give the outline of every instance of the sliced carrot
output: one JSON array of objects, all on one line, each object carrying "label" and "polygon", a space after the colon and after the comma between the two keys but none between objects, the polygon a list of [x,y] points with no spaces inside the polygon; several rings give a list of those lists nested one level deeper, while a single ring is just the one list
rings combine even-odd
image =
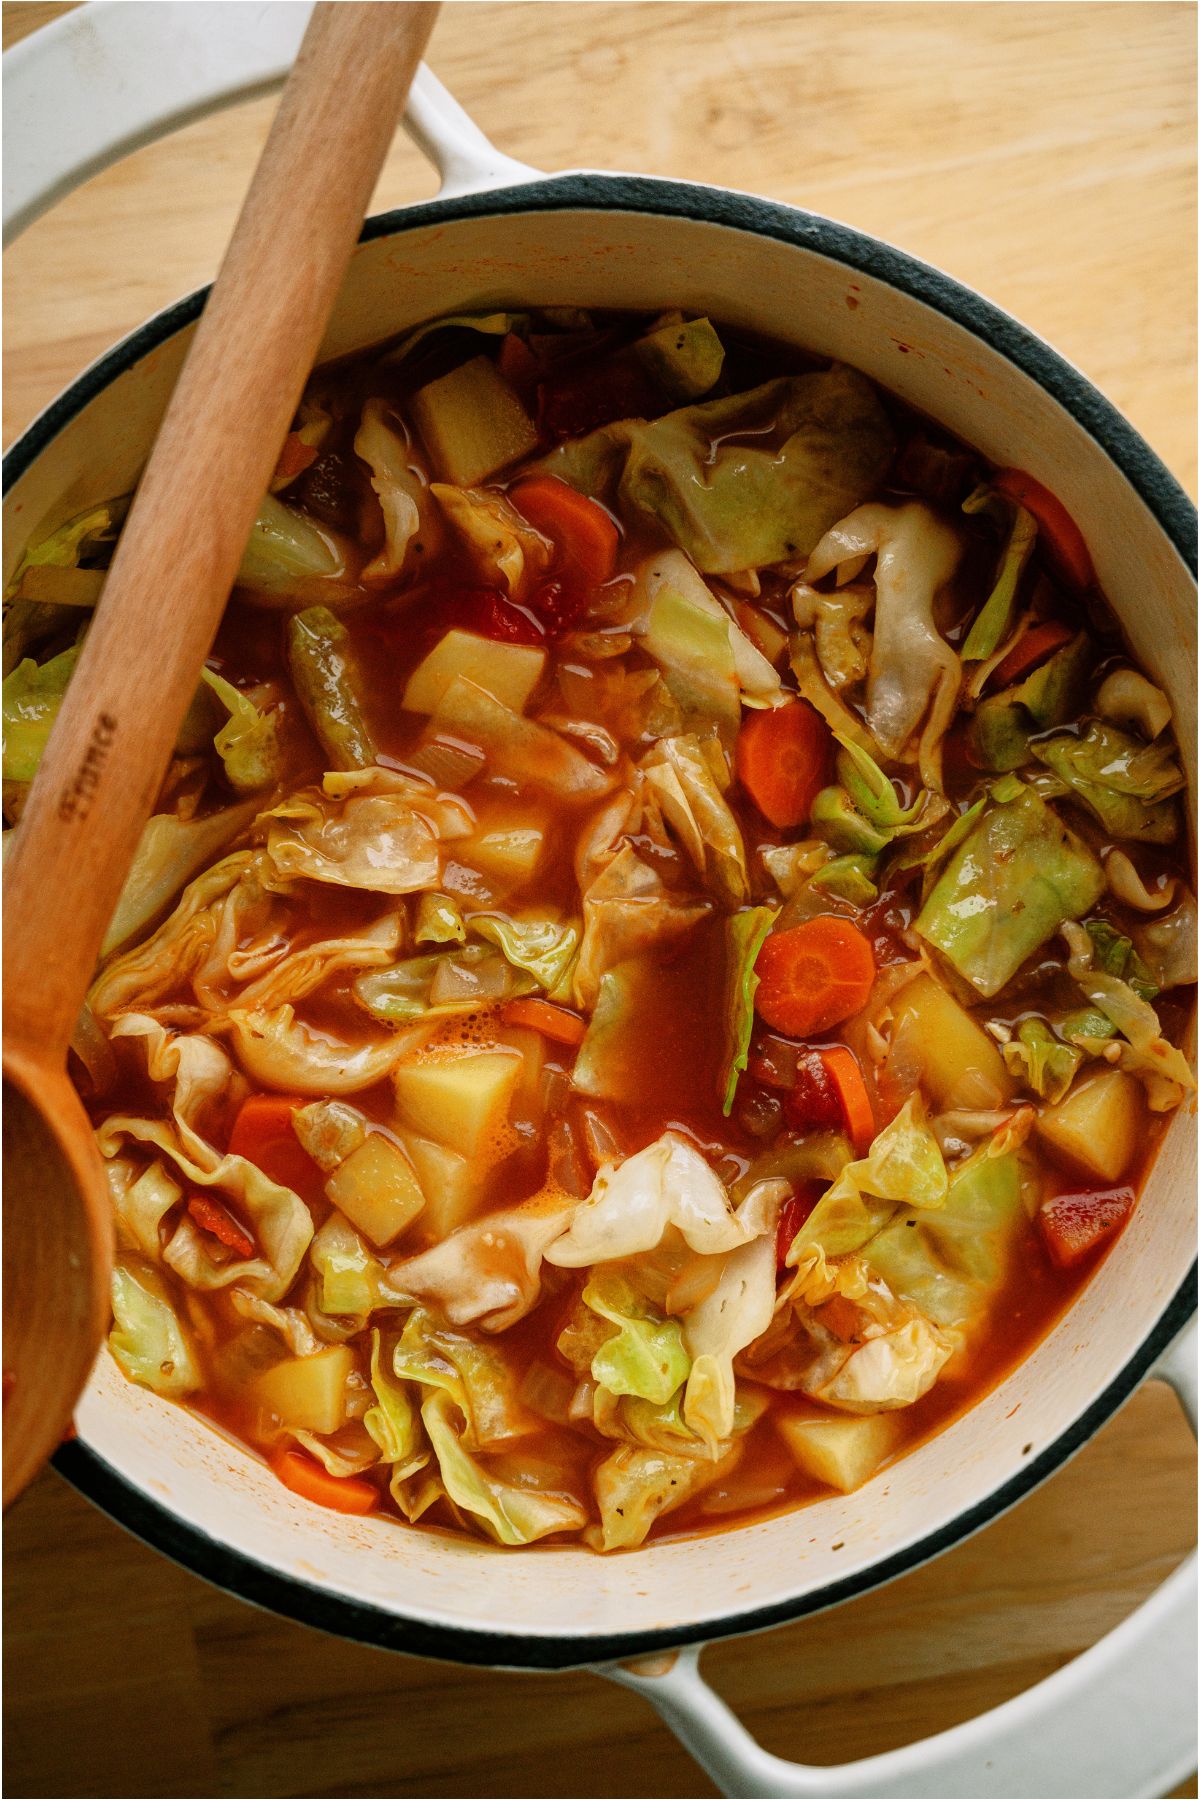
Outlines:
[{"label": "sliced carrot", "polygon": [[279,456],[273,477],[274,483],[289,482],[295,479],[317,459],[318,449],[307,443],[297,432],[289,432]]},{"label": "sliced carrot", "polygon": [[314,1460],[298,1451],[282,1449],[271,1458],[270,1467],[279,1480],[293,1492],[308,1500],[336,1511],[352,1514],[365,1514],[374,1510],[379,1502],[379,1492],[371,1482],[355,1477],[334,1477]]},{"label": "sliced carrot", "polygon": [[816,794],[832,780],[832,737],[826,724],[809,702],[799,699],[779,708],[751,712],[741,725],[736,744],[736,767],[740,781],[763,816],[777,828],[793,828],[807,822]]},{"label": "sliced carrot", "polygon": [[877,968],[871,944],[855,926],[841,917],[825,915],[783,931],[768,934],[754,966],[760,979],[754,1002],[760,1015],[769,1026],[789,1036],[802,1038],[835,1026],[861,1010],[869,997]]},{"label": "sliced carrot", "polygon": [[1070,1268],[1115,1234],[1124,1223],[1134,1206],[1135,1195],[1132,1187],[1124,1186],[1111,1189],[1057,1194],[1044,1201],[1037,1215],[1037,1221],[1051,1258],[1059,1268]]},{"label": "sliced carrot", "polygon": [[233,1250],[243,1259],[253,1256],[255,1248],[254,1242],[226,1208],[209,1196],[195,1195],[188,1200],[187,1209],[190,1216],[199,1227],[214,1237],[224,1246]]},{"label": "sliced carrot", "polygon": [[502,1017],[504,1023],[533,1029],[552,1041],[569,1046],[576,1046],[582,1042],[587,1030],[586,1022],[576,1014],[553,1003],[535,997],[511,999],[503,1008]]},{"label": "sliced carrot", "polygon": [[855,1153],[859,1158],[865,1154],[875,1136],[875,1120],[867,1089],[857,1060],[852,1052],[844,1046],[835,1046],[821,1051],[822,1061],[838,1097]]},{"label": "sliced carrot", "polygon": [[1061,574],[1077,589],[1088,589],[1094,584],[1095,576],[1092,560],[1082,533],[1062,503],[1047,489],[1023,471],[1005,468],[992,478],[992,486],[1024,506],[1035,518],[1051,559]]},{"label": "sliced carrot", "polygon": [[1042,663],[1071,640],[1075,635],[1067,625],[1057,621],[1050,621],[1031,628],[993,671],[988,684],[991,689],[1001,689],[1013,684]]},{"label": "sliced carrot", "polygon": [[530,524],[557,545],[567,570],[579,576],[591,588],[609,579],[615,570],[619,536],[616,524],[602,506],[554,476],[533,476],[516,484],[509,492],[509,499]]},{"label": "sliced carrot", "polygon": [[297,1107],[307,1104],[302,1098],[270,1094],[255,1094],[246,1099],[238,1113],[229,1142],[228,1151],[253,1163],[271,1180],[291,1189],[307,1201],[319,1198],[323,1192],[323,1178],[316,1165],[299,1143],[292,1125],[292,1116]]}]

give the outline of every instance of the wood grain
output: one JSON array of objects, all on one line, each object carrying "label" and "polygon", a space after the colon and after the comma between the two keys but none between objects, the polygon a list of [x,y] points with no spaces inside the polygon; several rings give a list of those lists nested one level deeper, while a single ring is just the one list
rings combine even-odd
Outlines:
[{"label": "wood grain", "polygon": [[[504,151],[548,169],[583,165],[641,170],[742,187],[814,208],[886,237],[985,292],[1057,345],[1128,414],[1187,487],[1194,489],[1195,196],[1193,7],[1181,4],[833,5],[474,5],[446,5],[430,48],[431,64]],[[456,1669],[389,1656],[306,1631],[228,1599],[145,1550],[48,1474],[10,1516],[6,1536],[6,1791],[12,1795],[688,1795],[713,1791],[642,1702],[589,1676],[538,1677]],[[1148,1386],[1066,1470],[1009,1516],[926,1569],[814,1621],[710,1651],[705,1666],[771,1749],[823,1762],[866,1754],[952,1724],[1021,1690],[1097,1638],[1154,1587],[1195,1538],[1194,1448],[1170,1395]],[[78,369],[151,311],[211,277],[273,107],[260,101],[195,125],[100,176],[38,223],[5,257],[5,432],[10,438]],[[435,181],[405,139],[386,162],[377,206],[431,195]],[[5,41],[63,8],[26,2],[5,9]]]},{"label": "wood grain", "polygon": [[[127,1537],[48,1472],[9,1516],[6,1532],[5,1792],[11,1796],[693,1795],[714,1791],[643,1702],[588,1675],[536,1676],[462,1669],[389,1655],[320,1635],[227,1598]],[[1048,1674],[1115,1624],[1163,1578],[1192,1542],[1195,1517],[1192,1444],[1172,1394],[1148,1385],[1076,1460],[1014,1512],[947,1556],[892,1585],[803,1624],[710,1649],[705,1668],[771,1750],[821,1763],[870,1754],[960,1721]]]}]

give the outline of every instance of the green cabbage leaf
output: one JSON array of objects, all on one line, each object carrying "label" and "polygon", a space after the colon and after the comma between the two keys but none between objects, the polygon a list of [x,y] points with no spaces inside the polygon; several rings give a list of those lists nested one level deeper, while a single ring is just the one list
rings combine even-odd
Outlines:
[{"label": "green cabbage leaf", "polygon": [[1011,979],[1025,960],[1054,936],[1064,921],[1079,918],[1093,906],[1104,890],[1104,873],[1091,851],[1029,787],[1013,782],[1012,798],[1000,798],[999,790],[941,874],[919,913],[915,928],[984,998],[991,998]]}]

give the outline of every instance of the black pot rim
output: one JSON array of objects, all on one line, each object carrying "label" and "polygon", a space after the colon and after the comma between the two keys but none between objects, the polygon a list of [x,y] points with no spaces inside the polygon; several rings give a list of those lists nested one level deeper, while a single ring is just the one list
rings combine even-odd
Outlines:
[{"label": "black pot rim", "polygon": [[[377,1647],[463,1663],[545,1671],[610,1662],[690,1643],[757,1631],[799,1619],[880,1586],[958,1544],[1022,1499],[1070,1458],[1129,1397],[1196,1310],[1196,1265],[1110,1384],[1069,1427],[1019,1471],[947,1525],[845,1579],[772,1605],[725,1612],[677,1627],[577,1637],[440,1625],[332,1594],[310,1582],[280,1573],[189,1525],[137,1488],[102,1456],[77,1439],[59,1449],[53,1464],[80,1492],[143,1541],[223,1590],[310,1626]],[[808,249],[912,295],[1000,352],[1061,405],[1107,454],[1149,508],[1191,572],[1196,570],[1196,512],[1184,491],[1139,434],[1079,372],[1017,321],[958,282],[883,242],[805,211],[731,191],[645,177],[579,173],[381,214],[365,222],[364,242],[441,223],[491,215],[573,210],[640,212],[717,224]],[[208,290],[201,289],[153,317],[95,362],[29,426],[4,458],[5,493],[49,443],[106,385],[200,315]]]}]

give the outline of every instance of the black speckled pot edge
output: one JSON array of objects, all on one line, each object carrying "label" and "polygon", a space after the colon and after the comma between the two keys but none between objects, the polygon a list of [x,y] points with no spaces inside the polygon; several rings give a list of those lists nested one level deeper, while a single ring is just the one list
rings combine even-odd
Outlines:
[{"label": "black speckled pot edge", "polygon": [[[53,1464],[76,1488],[133,1534],[214,1585],[241,1598],[331,1634],[409,1654],[467,1663],[543,1671],[601,1664],[683,1644],[759,1631],[810,1615],[882,1585],[957,1545],[1017,1503],[1073,1456],[1132,1393],[1196,1309],[1196,1265],[1120,1373],[1071,1426],[1023,1469],[945,1527],[846,1579],[790,1599],[669,1628],[590,1636],[536,1635],[434,1624],[330,1593],[230,1549],[143,1494],[96,1452],[77,1440],[60,1448]],[[1196,570],[1196,513],[1186,494],[1140,435],[1076,369],[1010,316],[957,282],[889,245],[812,214],[746,195],[650,178],[583,174],[549,179],[449,201],[437,201],[368,219],[361,236],[365,241],[464,218],[560,210],[634,211],[692,219],[775,238],[808,249],[909,293],[997,349],[1056,400],[1096,441],[1139,494],[1192,572]],[[99,359],[32,423],[3,460],[5,492],[54,437],[112,380],[199,315],[208,290],[199,290],[157,315]]]}]

